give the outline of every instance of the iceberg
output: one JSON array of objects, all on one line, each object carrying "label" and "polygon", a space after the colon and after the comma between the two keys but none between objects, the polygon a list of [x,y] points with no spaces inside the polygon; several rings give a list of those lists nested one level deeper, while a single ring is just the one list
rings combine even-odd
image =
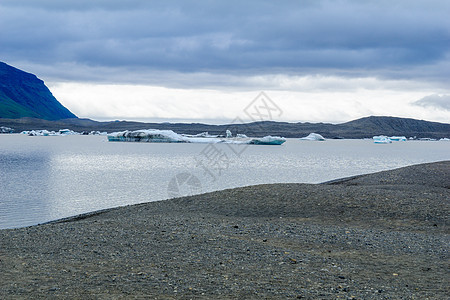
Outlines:
[{"label": "iceberg", "polygon": [[390,138],[386,136],[381,135],[379,136],[374,136],[373,139],[374,143],[379,144],[387,144],[392,143],[391,139]]},{"label": "iceberg", "polygon": [[300,138],[300,140],[317,141],[325,141],[325,139],[322,135],[315,133],[311,133],[306,137]]},{"label": "iceberg", "polygon": [[108,141],[113,142],[140,142],[163,143],[214,143],[237,144],[271,145],[282,145],[287,139],[277,136],[268,136],[261,138],[251,138],[240,136],[232,137],[231,132],[228,130],[225,138],[221,138],[207,134],[191,135],[186,135],[178,134],[171,130],[146,129],[148,130],[125,131],[119,132],[114,132],[107,135]]},{"label": "iceberg", "polygon": [[90,135],[96,135],[107,136],[107,132],[106,131],[102,132],[97,131],[95,132],[91,132]]},{"label": "iceberg", "polygon": [[262,138],[253,138],[249,143],[249,144],[260,145],[279,145],[283,144],[286,140],[286,139],[281,137],[275,136],[266,136]]},{"label": "iceberg", "polygon": [[448,138],[443,138],[439,139],[439,141],[450,141],[450,139]]},{"label": "iceberg", "polygon": [[79,133],[69,129],[61,129],[58,131],[58,135],[78,135]]},{"label": "iceberg", "polygon": [[3,133],[13,133],[14,131],[14,129],[4,126],[1,126],[0,129],[0,134]]},{"label": "iceberg", "polygon": [[407,138],[404,136],[392,136],[388,138],[392,141],[407,141]]},{"label": "iceberg", "polygon": [[33,130],[29,131],[22,131],[21,134],[24,134],[30,136],[46,136],[55,135],[57,134],[53,131],[41,130]]},{"label": "iceberg", "polygon": [[57,132],[53,131],[43,130],[38,130],[22,131],[21,134],[23,134],[31,136],[56,136],[75,135],[79,135],[79,133],[68,129],[62,129]]},{"label": "iceberg", "polygon": [[212,138],[216,138],[219,136],[217,135],[211,135],[207,132],[203,132],[198,134],[193,135],[183,134],[183,136],[190,137],[197,137]]},{"label": "iceberg", "polygon": [[109,141],[116,141],[139,142],[155,142],[172,143],[187,142],[191,138],[180,135],[176,133],[171,130],[162,130],[151,129],[147,130],[126,131],[118,132],[114,132],[107,135]]}]

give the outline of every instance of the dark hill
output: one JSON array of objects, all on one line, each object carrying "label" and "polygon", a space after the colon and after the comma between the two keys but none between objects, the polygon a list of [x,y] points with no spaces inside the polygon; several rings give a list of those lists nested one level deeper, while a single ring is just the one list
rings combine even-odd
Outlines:
[{"label": "dark hill", "polygon": [[428,137],[438,137],[435,133],[441,133],[445,136],[450,136],[450,124],[426,121],[407,118],[401,118],[381,116],[370,116],[345,123],[336,125],[344,131],[352,130],[354,135],[367,134],[370,136],[383,134],[388,136],[399,135],[409,136]]},{"label": "dark hill", "polygon": [[61,104],[52,94],[49,89],[45,86],[44,82],[32,74],[23,71],[1,62],[0,63],[0,118],[18,119],[17,118],[29,117],[47,120],[56,120],[68,118],[78,118]]}]

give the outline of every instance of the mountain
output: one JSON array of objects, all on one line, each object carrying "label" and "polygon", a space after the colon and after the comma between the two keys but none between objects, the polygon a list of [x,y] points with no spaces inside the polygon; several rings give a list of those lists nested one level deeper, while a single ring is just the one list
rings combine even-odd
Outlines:
[{"label": "mountain", "polygon": [[424,137],[432,137],[436,138],[441,137],[446,137],[450,136],[450,124],[426,121],[407,118],[401,118],[381,116],[370,116],[345,123],[337,125],[341,130],[347,132],[351,130],[353,135],[369,134],[370,136],[383,134],[384,135],[392,136],[396,135]]},{"label": "mountain", "polygon": [[29,117],[48,120],[56,120],[70,118],[78,118],[61,104],[52,94],[49,89],[45,86],[44,82],[31,73],[28,73],[1,62],[0,63],[0,118],[4,118],[15,119],[25,117]]},{"label": "mountain", "polygon": [[371,116],[340,124],[314,123],[294,123],[267,121],[241,124],[213,125],[194,123],[147,123],[123,121],[102,122],[86,119],[65,119],[53,121],[32,118],[10,119],[0,119],[0,126],[12,127],[17,132],[24,130],[40,129],[57,130],[64,128],[69,128],[76,131],[90,131],[94,130],[111,132],[116,131],[146,129],[166,129],[185,134],[195,134],[207,131],[211,134],[224,134],[228,128],[233,134],[242,133],[250,136],[259,137],[267,135],[276,135],[291,138],[303,137],[312,132],[318,133],[327,138],[370,138],[375,135],[401,136],[422,138],[426,137],[433,138],[450,137],[450,124],[403,118],[376,116]]}]

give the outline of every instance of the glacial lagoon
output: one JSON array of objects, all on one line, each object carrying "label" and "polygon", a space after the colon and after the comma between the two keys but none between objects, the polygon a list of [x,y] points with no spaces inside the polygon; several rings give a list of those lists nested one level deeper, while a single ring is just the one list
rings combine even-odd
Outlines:
[{"label": "glacial lagoon", "polygon": [[17,134],[0,135],[0,229],[28,226],[95,210],[159,200],[180,196],[256,184],[293,182],[300,183],[318,183],[338,178],[385,170],[409,165],[450,159],[450,142],[410,141],[381,145],[374,144],[372,140],[328,140],[320,142],[289,139],[281,146],[177,143],[131,143],[109,142],[105,136],[43,136],[33,137]]}]

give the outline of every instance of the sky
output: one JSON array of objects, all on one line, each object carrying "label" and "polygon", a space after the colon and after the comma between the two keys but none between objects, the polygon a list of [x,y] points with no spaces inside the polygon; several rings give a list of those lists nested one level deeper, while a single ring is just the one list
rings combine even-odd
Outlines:
[{"label": "sky", "polygon": [[57,99],[79,117],[101,120],[124,120],[182,122],[229,123],[237,118],[244,121],[252,121],[245,108],[255,104],[262,92],[279,110],[272,118],[277,121],[300,122],[344,122],[371,115],[404,117],[450,123],[450,1],[444,0],[388,0],[335,0],[259,1],[166,0],[162,1],[130,0],[0,0],[0,61],[36,75],[45,82]]}]

